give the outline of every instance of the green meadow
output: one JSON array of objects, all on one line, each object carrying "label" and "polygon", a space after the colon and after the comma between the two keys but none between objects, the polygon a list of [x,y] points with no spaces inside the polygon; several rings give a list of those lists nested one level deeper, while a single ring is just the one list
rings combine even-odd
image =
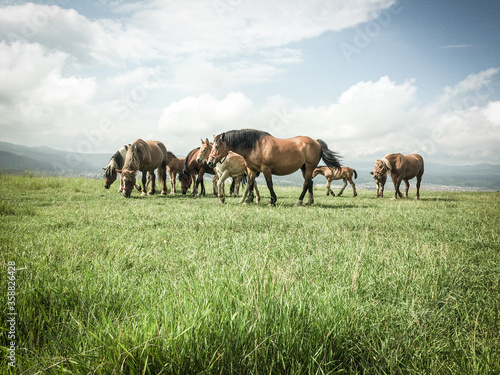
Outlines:
[{"label": "green meadow", "polygon": [[[500,192],[421,192],[421,200],[415,200],[415,189],[410,189],[410,199],[390,201],[391,190],[384,199],[376,199],[374,191],[361,190],[355,199],[349,187],[342,197],[327,197],[323,180],[316,181],[313,207],[293,207],[301,189],[276,187],[277,207],[268,207],[269,191],[261,185],[261,204],[239,205],[236,198],[229,198],[224,206],[215,197],[163,196],[140,197],[136,190],[130,200],[116,193],[117,182],[107,191],[100,180],[48,177],[20,177],[1,175],[0,180],[0,298],[2,317],[0,373],[35,374],[500,374]],[[10,326],[6,321],[15,311],[15,367],[9,366]],[[8,303],[9,280],[15,279],[15,306]],[[9,272],[9,265],[15,263],[15,272]]]}]

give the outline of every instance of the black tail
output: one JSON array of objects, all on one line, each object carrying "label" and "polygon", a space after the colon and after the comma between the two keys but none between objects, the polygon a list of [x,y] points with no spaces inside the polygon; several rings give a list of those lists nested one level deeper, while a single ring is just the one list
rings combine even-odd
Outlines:
[{"label": "black tail", "polygon": [[356,180],[357,178],[357,174],[356,170],[353,169],[354,177]]},{"label": "black tail", "polygon": [[325,142],[319,139],[317,141],[320,143],[321,147],[321,157],[328,167],[333,168],[341,168],[341,166],[340,162],[341,156],[338,154],[330,150]]}]

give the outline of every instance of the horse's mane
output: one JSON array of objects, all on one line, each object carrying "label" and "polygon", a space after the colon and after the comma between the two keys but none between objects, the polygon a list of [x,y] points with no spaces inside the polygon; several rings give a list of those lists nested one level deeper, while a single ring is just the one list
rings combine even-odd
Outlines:
[{"label": "horse's mane", "polygon": [[177,158],[176,155],[171,152],[172,151],[167,151],[167,156],[170,157]]},{"label": "horse's mane", "polygon": [[234,130],[222,133],[217,136],[215,140],[221,140],[225,142],[228,146],[235,147],[242,150],[249,150],[254,148],[255,144],[259,141],[265,136],[270,136],[270,134],[266,132],[252,129],[243,129],[241,130]]},{"label": "horse's mane", "polygon": [[124,164],[125,159],[124,158],[122,154],[122,149],[125,149],[125,153],[127,151],[130,145],[125,145],[115,152],[115,153],[110,159],[108,165],[105,169],[105,174],[107,177],[111,177],[114,168],[115,169],[122,169]]},{"label": "horse's mane", "polygon": [[388,159],[387,158],[388,155],[391,155],[389,154],[387,155],[381,159],[377,160],[377,162],[379,161],[383,163],[387,168],[390,171],[388,172],[392,172],[392,166]]},{"label": "horse's mane", "polygon": [[140,148],[140,144],[133,143],[129,148],[127,152],[123,168],[125,170],[130,170],[135,171],[139,169],[140,163],[140,154],[141,152]]}]

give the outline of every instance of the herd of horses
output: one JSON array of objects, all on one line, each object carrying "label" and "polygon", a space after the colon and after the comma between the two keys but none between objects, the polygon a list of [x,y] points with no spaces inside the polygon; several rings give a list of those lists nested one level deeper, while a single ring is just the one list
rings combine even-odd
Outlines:
[{"label": "herd of horses", "polygon": [[[314,203],[312,178],[322,174],[327,180],[327,195],[336,196],[329,186],[333,180],[343,180],[343,186],[337,195],[341,195],[349,182],[353,189],[353,197],[357,196],[354,180],[358,177],[356,170],[340,165],[340,155],[329,149],[324,141],[303,136],[286,139],[275,138],[267,132],[251,129],[226,131],[214,137],[213,143],[206,139],[201,141],[201,146],[194,149],[184,158],[178,158],[160,142],[140,139],[129,145],[125,145],[114,154],[105,168],[105,186],[107,190],[120,174],[120,191],[126,198],[130,197],[134,187],[144,195],[155,194],[156,183],[155,174],[156,169],[162,196],[167,194],[167,171],[170,178],[171,187],[170,194],[176,194],[176,177],[180,180],[182,194],[186,194],[192,185],[191,195],[205,195],[204,174],[214,175],[213,182],[214,195],[218,196],[221,202],[225,202],[225,181],[231,177],[232,181],[230,192],[231,196],[238,196],[240,184],[246,181],[246,188],[240,202],[252,203],[255,198],[259,202],[260,196],[255,179],[262,172],[271,196],[270,205],[275,206],[277,198],[273,186],[272,175],[282,176],[291,174],[300,169],[304,179],[301,193],[295,205],[310,204]],[[420,196],[419,191],[424,168],[423,158],[417,154],[403,155],[395,152],[375,161],[372,174],[376,184],[376,197],[382,197],[387,175],[391,176],[395,190],[392,200],[403,196],[399,189],[402,181],[406,184],[405,197],[408,197],[409,179],[417,178],[417,200]],[[142,172],[141,186],[136,183],[137,172]],[[318,167],[321,158],[326,165]],[[305,194],[308,193],[308,201],[304,203]]]}]

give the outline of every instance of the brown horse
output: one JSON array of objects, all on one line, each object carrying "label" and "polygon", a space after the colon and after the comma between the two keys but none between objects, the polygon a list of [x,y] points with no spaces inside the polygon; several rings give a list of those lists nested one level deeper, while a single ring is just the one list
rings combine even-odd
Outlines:
[{"label": "brown horse", "polygon": [[[122,146],[119,150],[118,149],[115,153],[110,159],[108,165],[102,169],[105,171],[104,177],[105,181],[104,188],[109,189],[111,185],[117,178],[118,173],[117,170],[121,170],[123,167],[127,151],[129,150],[130,144]],[[120,177],[120,186],[117,192],[123,192],[123,181]],[[135,187],[140,191],[141,188],[138,186]]]},{"label": "brown horse", "polygon": [[384,158],[375,161],[375,164],[373,174],[374,178],[378,179],[382,176],[390,173],[395,189],[395,193],[393,199],[397,199],[398,194],[401,199],[403,196],[399,189],[402,181],[404,181],[406,186],[405,197],[408,198],[409,180],[415,177],[418,179],[416,184],[417,190],[416,198],[420,199],[419,192],[422,176],[424,172],[424,162],[422,157],[417,154],[403,155],[399,153],[387,154]]},{"label": "brown horse", "polygon": [[[199,164],[197,160],[200,147],[194,149],[186,156],[184,164],[184,168],[182,174],[179,178],[185,181],[189,181],[189,177],[194,183],[193,188],[191,195],[194,196],[198,195],[198,187],[201,183],[201,190],[199,194],[201,196],[205,196],[205,187],[203,177],[205,173],[215,175],[214,169],[208,166],[205,162]],[[213,186],[214,195],[216,195],[216,191],[215,178],[213,182],[214,188]],[[187,189],[182,188],[182,194],[186,194]],[[187,184],[182,185],[187,187]]]},{"label": "brown horse", "polygon": [[276,195],[273,188],[272,175],[287,175],[301,169],[304,179],[303,189],[295,206],[302,205],[305,194],[309,192],[308,204],[314,203],[312,173],[322,158],[329,167],[341,168],[337,154],[328,149],[327,144],[320,140],[314,140],[308,137],[302,136],[286,139],[278,139],[265,132],[251,129],[244,129],[222,133],[214,137],[214,142],[208,162],[209,166],[213,167],[227,156],[230,150],[240,155],[244,158],[249,174],[249,196],[247,202],[253,202],[253,189],[255,182],[255,176],[257,172],[263,172],[271,196],[270,205],[274,206],[276,202]]},{"label": "brown horse", "polygon": [[176,182],[176,175],[181,174],[184,168],[184,164],[185,158],[177,158],[171,151],[167,151],[168,160],[167,167],[167,171],[169,175],[171,186],[171,190],[170,194],[175,196],[176,188],[175,189]]},{"label": "brown horse", "polygon": [[343,179],[343,186],[337,195],[341,196],[349,181],[353,189],[353,196],[356,197],[357,195],[356,189],[352,177],[357,178],[357,171],[349,167],[343,167],[340,169],[336,169],[325,166],[321,166],[316,168],[313,172],[312,176],[313,178],[320,174],[324,176],[327,180],[327,186],[326,184],[327,191],[326,196],[330,195],[335,196],[335,193],[330,189],[331,181]]},{"label": "brown horse", "polygon": [[[238,196],[239,186],[243,178],[247,172],[247,168],[243,157],[233,152],[229,152],[228,154],[221,162],[217,163],[215,169],[218,177],[217,186],[218,197],[219,197],[221,203],[225,203],[225,190],[224,183],[226,179],[230,177],[233,179],[231,196],[235,197]],[[208,160],[213,144],[206,139],[204,142],[202,139],[202,145],[199,152],[197,161],[200,163]],[[257,199],[257,204],[260,200],[260,196],[256,182],[254,188]],[[248,193],[248,184],[247,187],[239,203],[242,203],[245,199]]]},{"label": "brown horse", "polygon": [[[166,182],[166,167],[168,159],[167,151],[163,143],[156,141],[138,139],[131,145],[127,151],[123,169],[117,171],[122,174],[124,184],[123,193],[124,197],[129,198],[136,181],[136,171],[142,171],[142,195],[150,194],[151,195],[155,193],[155,179],[154,170],[158,168],[158,176],[159,180],[162,185],[161,195],[166,195],[167,191]],[[151,184],[150,191],[146,194],[146,172],[148,172],[151,178]]]},{"label": "brown horse", "polygon": [[376,187],[376,198],[380,198],[379,197],[383,198],[383,194],[384,188],[387,178],[387,174],[379,174],[377,175],[373,173],[375,172],[370,172],[370,174],[374,176],[373,177],[375,181]]}]

